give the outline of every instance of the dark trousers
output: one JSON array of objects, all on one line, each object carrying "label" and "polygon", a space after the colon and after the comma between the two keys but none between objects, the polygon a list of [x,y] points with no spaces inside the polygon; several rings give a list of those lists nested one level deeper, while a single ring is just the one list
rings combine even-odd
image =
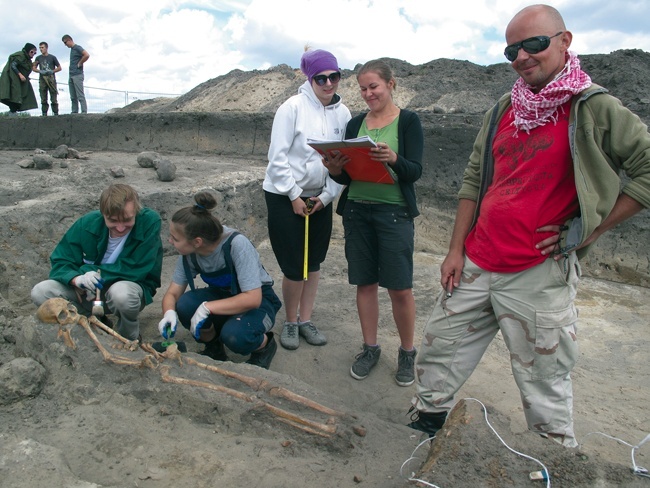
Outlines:
[{"label": "dark trousers", "polygon": [[42,111],[43,115],[47,114],[49,108],[48,99],[48,93],[51,103],[52,111],[54,115],[58,115],[59,111],[58,100],[58,92],[56,82],[54,76],[49,77],[49,83],[46,81],[45,76],[40,76],[39,81],[39,94],[40,92]]},{"label": "dark trousers", "polygon": [[[230,316],[212,315],[206,320],[212,323],[225,346],[236,354],[247,355],[259,348],[263,341],[265,333],[269,331],[274,325],[277,312],[281,307],[281,303],[271,286],[266,285],[262,287],[262,302],[259,308],[250,310],[242,314]],[[186,329],[190,329],[192,317],[203,301],[211,301],[226,298],[230,295],[212,286],[185,292],[178,301],[176,307],[180,322]]]},{"label": "dark trousers", "polygon": [[[284,276],[293,281],[303,281],[304,256],[305,218],[294,213],[291,202],[287,196],[264,191],[268,214],[268,232],[273,251]],[[321,263],[325,260],[329,246],[332,230],[332,204],[310,215],[309,220],[308,253],[308,272],[319,271]]]}]

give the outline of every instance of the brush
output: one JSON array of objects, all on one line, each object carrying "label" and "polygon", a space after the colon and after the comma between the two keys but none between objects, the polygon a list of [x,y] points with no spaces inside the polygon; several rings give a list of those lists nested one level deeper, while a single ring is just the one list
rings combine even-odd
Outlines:
[{"label": "brush", "polygon": [[[101,290],[97,286],[96,291],[96,295],[95,299],[93,303],[91,314],[97,317],[103,317],[105,314],[104,309],[104,305],[101,299]],[[98,274],[102,272],[98,270]]]}]

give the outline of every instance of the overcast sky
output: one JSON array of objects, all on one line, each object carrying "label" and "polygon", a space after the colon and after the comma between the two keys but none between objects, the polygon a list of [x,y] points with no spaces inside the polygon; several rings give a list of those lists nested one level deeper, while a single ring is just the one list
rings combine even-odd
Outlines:
[{"label": "overcast sky", "polygon": [[[352,69],[355,65],[377,57],[394,57],[417,65],[439,58],[466,60],[483,65],[505,62],[503,55],[505,25],[518,10],[532,3],[512,0],[195,0],[19,0],[15,8],[4,7],[0,19],[0,62],[3,67],[9,54],[21,49],[26,42],[48,41],[51,53],[59,58],[64,70],[58,77],[59,83],[67,83],[69,51],[61,42],[62,34],[70,34],[91,56],[85,67],[86,85],[107,89],[174,94],[183,94],[201,83],[235,69],[247,70],[264,69],[280,64],[297,68],[305,44],[331,51],[336,55],[342,68]],[[560,10],[568,27],[574,34],[573,50],[583,54],[608,53],[618,49],[637,48],[650,52],[650,0],[554,0],[549,3]]]}]

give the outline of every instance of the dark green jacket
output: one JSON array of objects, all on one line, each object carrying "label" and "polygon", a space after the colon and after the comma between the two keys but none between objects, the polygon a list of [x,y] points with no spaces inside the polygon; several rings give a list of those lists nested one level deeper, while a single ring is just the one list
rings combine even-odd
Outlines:
[{"label": "dark green jacket", "polygon": [[114,264],[100,264],[108,246],[108,229],[105,224],[103,216],[99,210],[88,213],[77,220],[65,234],[54,250],[50,258],[52,268],[49,277],[62,283],[69,285],[73,278],[88,271],[100,270],[107,287],[118,281],[129,281],[137,283],[142,287],[147,305],[151,303],[156,291],[161,285],[161,277],[163,250],[160,234],[161,230],[161,217],[154,211],[144,207],[138,215],[122,251]]},{"label": "dark green jacket", "polygon": [[[19,106],[18,111],[23,111],[37,108],[38,106],[33,89],[29,80],[29,76],[32,71],[32,62],[28,54],[21,50],[9,56],[8,60],[4,67],[0,76],[0,102],[9,105],[8,101]],[[12,62],[15,62],[19,71],[28,80],[22,83],[18,75],[11,68]]]}]

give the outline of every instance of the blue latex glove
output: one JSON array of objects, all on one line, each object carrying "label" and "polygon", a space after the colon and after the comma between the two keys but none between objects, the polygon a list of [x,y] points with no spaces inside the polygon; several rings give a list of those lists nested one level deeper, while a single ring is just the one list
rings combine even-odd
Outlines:
[{"label": "blue latex glove", "polygon": [[206,321],[210,315],[210,311],[208,309],[206,305],[207,302],[203,302],[198,308],[194,314],[191,320],[191,324],[190,331],[194,338],[198,341],[200,338],[200,333],[202,328],[206,325]]},{"label": "blue latex glove", "polygon": [[101,277],[101,274],[97,271],[90,271],[78,276],[73,279],[73,284],[78,288],[88,291],[93,292],[97,289],[102,289],[104,281]]},{"label": "blue latex glove", "polygon": [[51,70],[47,70],[47,69],[45,70],[40,70],[40,74],[45,75],[52,75],[53,73],[53,71]]},{"label": "blue latex glove", "polygon": [[158,327],[160,333],[164,339],[169,339],[170,337],[174,337],[177,329],[178,320],[178,316],[176,310],[169,310],[164,314],[164,318],[159,322]]}]

